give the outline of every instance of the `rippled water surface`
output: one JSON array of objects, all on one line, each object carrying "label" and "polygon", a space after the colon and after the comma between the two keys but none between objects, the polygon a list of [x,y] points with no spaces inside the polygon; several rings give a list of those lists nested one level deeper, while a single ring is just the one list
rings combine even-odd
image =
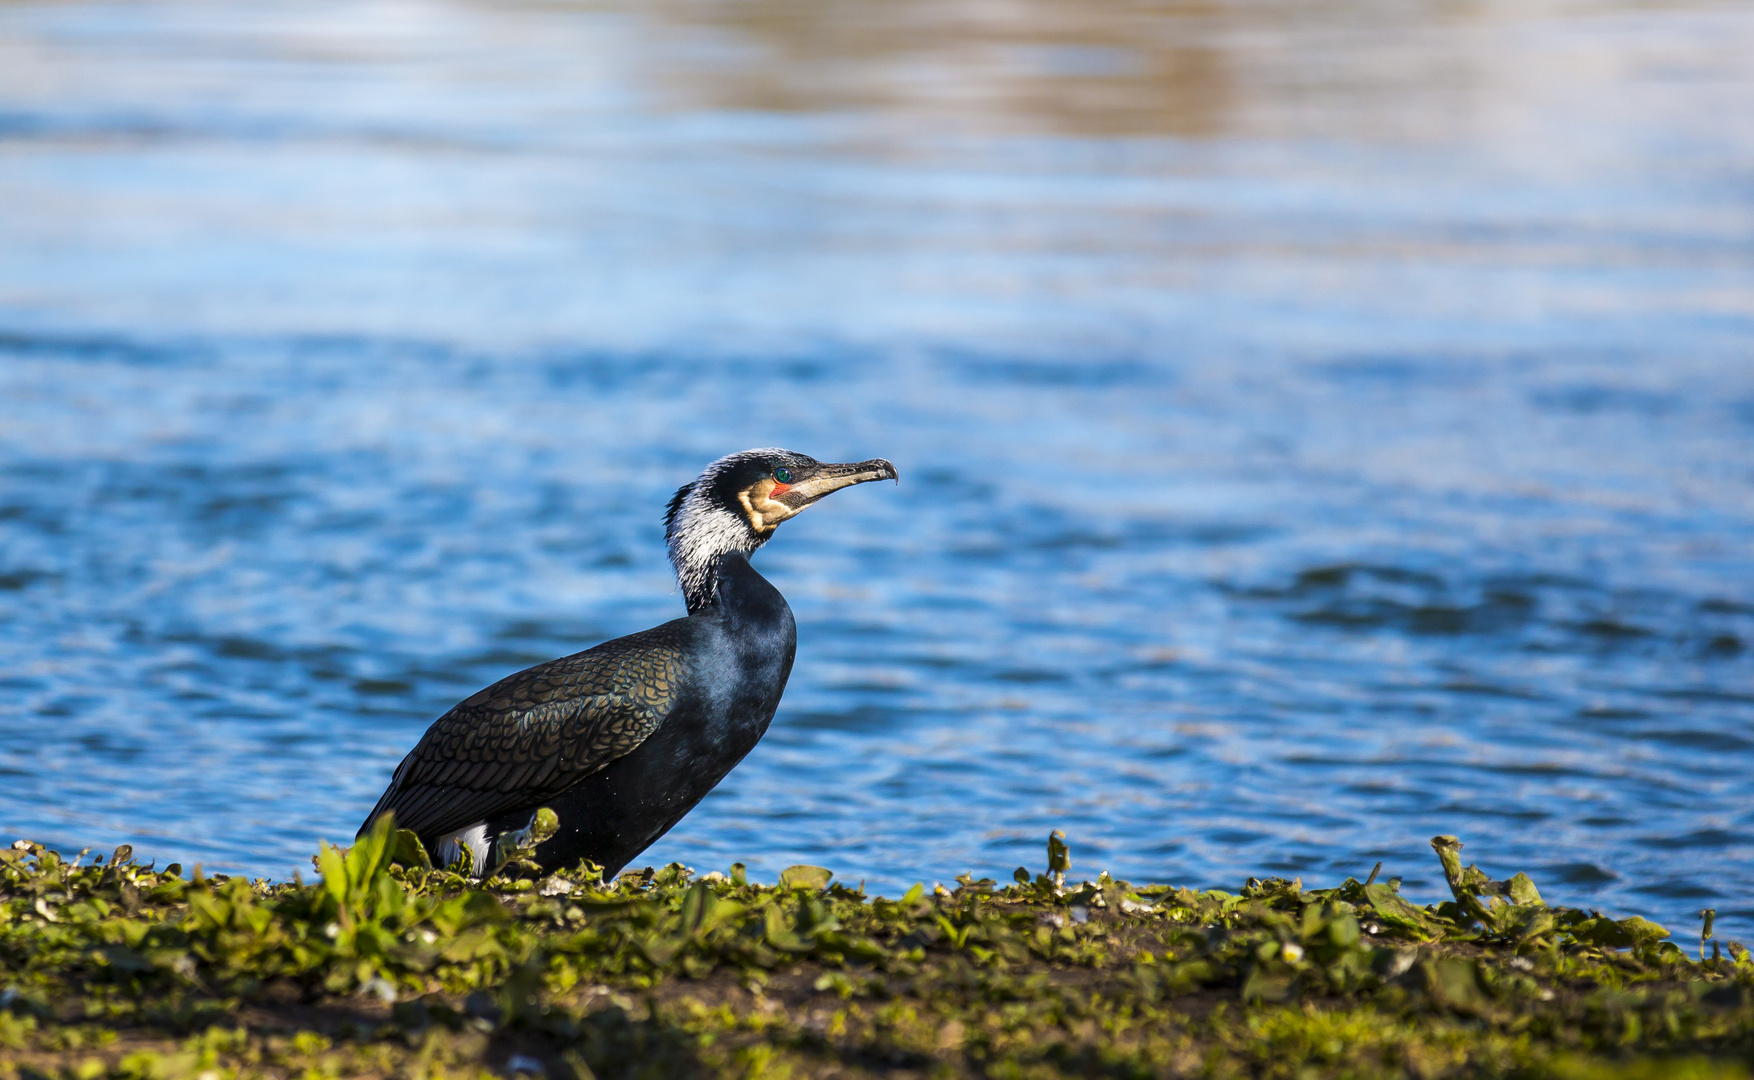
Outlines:
[{"label": "rippled water surface", "polygon": [[799,616],[799,662],[777,720],[757,752],[648,856],[707,868],[745,857],[761,875],[806,860],[883,889],[1040,863],[1043,834],[1065,828],[1079,873],[1226,886],[1269,872],[1330,883],[1383,861],[1421,899],[1441,888],[1427,838],[1455,832],[1489,872],[1530,871],[1549,898],[1690,925],[1703,905],[1745,935],[1754,917],[1754,10],[1740,3],[1312,3],[833,2],[203,4],[0,3],[0,833],[289,876],[321,838],[348,838],[400,758],[437,713],[498,675],[679,614],[658,521],[667,494],[724,451],[779,443],[825,458],[891,457],[903,482],[845,491],[788,525],[757,559]]}]

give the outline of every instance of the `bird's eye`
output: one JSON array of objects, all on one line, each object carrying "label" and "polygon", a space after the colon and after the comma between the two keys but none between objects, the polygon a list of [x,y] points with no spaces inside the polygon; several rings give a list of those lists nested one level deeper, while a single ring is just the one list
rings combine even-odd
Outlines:
[{"label": "bird's eye", "polygon": [[774,470],[773,475],[774,479],[780,484],[789,485],[793,482],[793,475],[786,467],[779,467]]}]

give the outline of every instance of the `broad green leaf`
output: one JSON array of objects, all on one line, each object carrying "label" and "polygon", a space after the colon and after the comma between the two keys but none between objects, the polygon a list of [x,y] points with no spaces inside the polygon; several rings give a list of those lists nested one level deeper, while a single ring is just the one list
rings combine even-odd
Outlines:
[{"label": "broad green leaf", "polygon": [[344,905],[348,894],[347,868],[340,849],[322,840],[317,861],[325,890],[334,898],[338,905]]},{"label": "broad green leaf", "polygon": [[808,889],[814,891],[825,889],[834,874],[825,868],[808,865],[794,865],[781,872],[779,879],[780,886],[787,889]]},{"label": "broad green leaf", "polygon": [[432,869],[433,865],[430,856],[419,837],[413,830],[396,830],[395,841],[391,861],[407,867],[422,869]]},{"label": "broad green leaf", "polygon": [[1402,898],[1387,883],[1375,883],[1362,888],[1378,919],[1385,924],[1426,937],[1432,936],[1432,929],[1425,913]]},{"label": "broad green leaf", "polygon": [[1632,916],[1618,923],[1635,944],[1654,942],[1670,937],[1670,931],[1661,925],[1637,916]]},{"label": "broad green leaf", "polygon": [[694,934],[704,933],[711,925],[711,918],[719,902],[707,882],[701,881],[691,886],[684,897],[681,912],[682,929],[685,933]]},{"label": "broad green leaf", "polygon": [[1533,882],[1525,873],[1519,872],[1508,880],[1508,896],[1513,903],[1520,905],[1544,905],[1541,895]]}]

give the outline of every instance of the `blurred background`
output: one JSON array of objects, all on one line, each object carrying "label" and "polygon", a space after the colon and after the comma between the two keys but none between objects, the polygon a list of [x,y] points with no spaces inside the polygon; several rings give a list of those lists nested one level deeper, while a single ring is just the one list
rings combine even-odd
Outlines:
[{"label": "blurred background", "polygon": [[1732,0],[1163,0],[663,0],[647,3],[400,1],[288,4],[0,0],[0,834],[278,878],[303,868],[319,837],[345,842],[429,721],[499,675],[680,614],[659,523],[667,495],[723,452],[776,443],[826,459],[892,458],[903,482],[848,491],[787,526],[756,563],[788,596],[801,625],[797,671],[768,738],[648,859],[712,868],[820,863],[874,890],[1042,865],[1047,830],[1069,833],[1075,873],[1229,888],[1269,873],[1329,885],[1382,861],[1420,901],[1443,891],[1428,837],[1455,832],[1494,877],[1528,870],[1550,900],[1658,917],[1684,935],[1707,905],[1733,935],[1754,923],[1754,7]]}]

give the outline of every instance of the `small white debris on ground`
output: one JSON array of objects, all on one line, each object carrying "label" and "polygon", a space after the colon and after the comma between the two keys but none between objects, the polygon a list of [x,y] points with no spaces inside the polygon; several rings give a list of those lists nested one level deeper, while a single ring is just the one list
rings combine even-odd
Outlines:
[{"label": "small white debris on ground", "polygon": [[1388,966],[1387,978],[1394,978],[1404,973],[1411,968],[1418,958],[1418,949],[1405,949],[1397,951],[1395,956]]}]

